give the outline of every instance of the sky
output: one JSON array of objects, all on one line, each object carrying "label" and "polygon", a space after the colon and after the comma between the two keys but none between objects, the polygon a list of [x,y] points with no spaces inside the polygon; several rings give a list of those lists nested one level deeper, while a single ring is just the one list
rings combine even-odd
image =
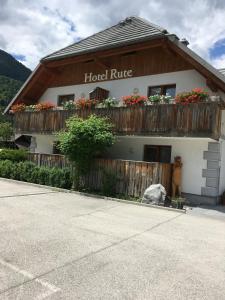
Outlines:
[{"label": "sky", "polygon": [[136,1],[128,0],[40,0],[0,0],[0,48],[10,53],[29,68],[34,69],[40,59],[48,54],[115,24],[129,16],[139,16],[145,18],[151,22],[165,28],[171,33],[175,33],[180,38],[185,37],[190,43],[189,47],[217,68],[225,68],[225,0],[140,0]]}]

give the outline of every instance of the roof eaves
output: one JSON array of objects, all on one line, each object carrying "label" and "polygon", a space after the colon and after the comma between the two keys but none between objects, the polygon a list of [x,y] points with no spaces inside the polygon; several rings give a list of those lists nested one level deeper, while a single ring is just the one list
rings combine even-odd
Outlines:
[{"label": "roof eaves", "polygon": [[215,76],[219,79],[225,83],[225,76],[205,60],[198,55],[196,53],[186,46],[181,42],[177,39],[169,35],[168,36],[169,40],[175,44],[182,50],[200,64],[213,74]]},{"label": "roof eaves", "polygon": [[23,90],[28,84],[35,74],[40,67],[41,66],[40,62],[37,66],[27,79],[16,94],[5,109],[3,113],[4,114],[6,114],[12,105],[18,97]]}]

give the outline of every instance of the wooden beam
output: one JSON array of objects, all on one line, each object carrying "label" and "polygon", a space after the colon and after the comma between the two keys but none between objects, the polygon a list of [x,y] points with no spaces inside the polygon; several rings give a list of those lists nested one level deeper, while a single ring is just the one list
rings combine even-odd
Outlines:
[{"label": "wooden beam", "polygon": [[173,57],[177,57],[177,53],[170,47],[167,40],[166,40],[162,43],[162,47],[165,52],[170,56],[172,55]]},{"label": "wooden beam", "polygon": [[99,57],[95,56],[94,60],[96,64],[98,64],[102,69],[103,67],[103,70],[109,69],[111,67],[109,65],[104,63]]},{"label": "wooden beam", "polygon": [[218,90],[218,86],[209,78],[207,78],[206,81],[207,86],[211,89],[212,92],[217,92]]}]

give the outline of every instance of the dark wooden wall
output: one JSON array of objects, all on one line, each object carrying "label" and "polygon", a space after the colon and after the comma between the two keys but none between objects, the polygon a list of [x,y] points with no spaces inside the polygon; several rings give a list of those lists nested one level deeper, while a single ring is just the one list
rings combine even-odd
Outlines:
[{"label": "dark wooden wall", "polygon": [[95,74],[99,74],[104,73],[105,69],[103,65],[104,63],[108,69],[116,68],[118,70],[124,70],[133,69],[133,77],[149,75],[172,72],[193,69],[193,67],[181,57],[172,52],[167,51],[161,47],[156,48],[152,48],[141,50],[129,55],[118,55],[101,59],[101,65],[94,61],[81,62],[67,65],[59,67],[57,70],[58,73],[54,80],[51,82],[50,87],[54,87],[61,86],[81,84],[84,83],[84,74],[91,72]]}]

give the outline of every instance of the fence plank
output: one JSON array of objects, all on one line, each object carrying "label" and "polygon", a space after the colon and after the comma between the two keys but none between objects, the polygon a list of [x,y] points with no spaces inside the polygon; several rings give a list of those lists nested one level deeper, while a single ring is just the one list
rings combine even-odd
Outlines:
[{"label": "fence plank", "polygon": [[[103,175],[104,169],[107,173],[111,173],[116,175],[117,180],[115,189],[118,194],[123,194],[134,197],[141,197],[143,194],[145,189],[152,184],[161,183],[166,189],[169,195],[171,191],[172,164],[160,163],[151,163],[139,161],[114,160],[112,159],[96,159],[92,165],[89,173],[83,179],[85,187],[91,190],[101,190],[103,185]],[[36,164],[41,166],[62,168],[71,166],[68,160],[62,155],[43,154],[33,153],[29,153],[28,159]]]}]

